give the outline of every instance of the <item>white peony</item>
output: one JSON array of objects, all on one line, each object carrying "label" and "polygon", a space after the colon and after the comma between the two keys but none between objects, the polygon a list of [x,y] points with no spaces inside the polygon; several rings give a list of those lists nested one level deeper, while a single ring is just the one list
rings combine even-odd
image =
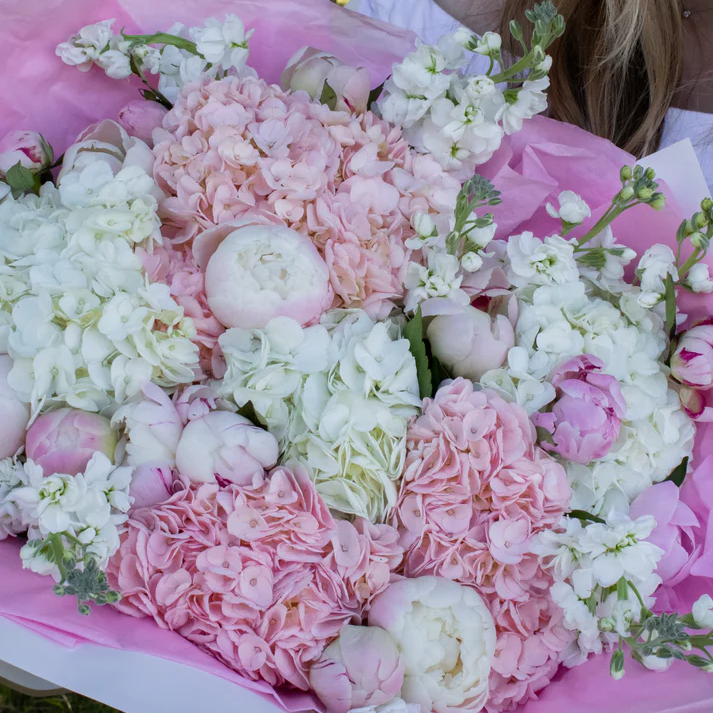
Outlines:
[{"label": "white peony", "polygon": [[487,605],[473,589],[436,577],[421,577],[392,583],[388,589],[374,600],[369,613],[369,625],[384,628],[399,643],[405,662],[405,677],[401,696],[406,702],[420,705],[422,710],[444,713],[457,709],[479,711],[484,707],[488,696],[488,679],[495,650],[495,627]]},{"label": "white peony", "polygon": [[378,706],[371,706],[352,709],[347,713],[423,713],[421,708],[418,704],[406,703],[402,698],[397,698],[385,704]]}]

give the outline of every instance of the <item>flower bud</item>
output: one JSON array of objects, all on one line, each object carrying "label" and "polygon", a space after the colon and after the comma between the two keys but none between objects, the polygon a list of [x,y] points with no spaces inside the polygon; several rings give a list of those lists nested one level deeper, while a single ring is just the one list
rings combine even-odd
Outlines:
[{"label": "flower bud", "polygon": [[658,211],[662,211],[666,204],[665,196],[661,193],[655,193],[653,197],[649,203],[650,207]]},{"label": "flower bud", "polygon": [[64,408],[59,410],[46,413],[38,417],[27,433],[26,451],[28,457],[42,467],[45,475],[60,474],[75,475],[84,472],[87,465],[96,452],[102,453],[113,462],[117,441],[117,434],[112,429],[108,419],[98,414],[75,409]]},{"label": "flower bud", "polygon": [[418,212],[414,214],[411,220],[412,227],[421,238],[426,239],[434,236],[437,232],[435,224],[431,217],[427,214]]},{"label": "flower bud", "polygon": [[707,226],[709,221],[707,215],[703,212],[696,212],[693,217],[693,222],[699,229]]},{"label": "flower bud", "polygon": [[622,167],[620,171],[620,177],[623,182],[630,180],[632,178],[633,172],[631,167],[627,165]]},{"label": "flower bud", "polygon": [[50,167],[53,161],[53,153],[50,146],[40,134],[29,131],[15,131],[7,134],[0,142],[0,174],[5,175],[14,166],[18,164],[34,173],[40,173]]},{"label": "flower bud", "polygon": [[469,49],[477,44],[479,38],[471,30],[461,26],[452,35],[454,41],[460,46],[464,48]]},{"label": "flower bud", "polygon": [[128,103],[124,108],[119,111],[118,119],[120,124],[127,132],[131,136],[137,137],[146,143],[149,147],[153,146],[152,134],[154,129],[160,127],[167,110],[157,102],[144,100],[135,100]]},{"label": "flower bud", "polygon": [[624,203],[630,201],[634,197],[635,193],[633,186],[625,186],[619,193],[617,197],[618,201]]},{"label": "flower bud", "polygon": [[477,43],[474,49],[475,52],[482,55],[491,56],[497,55],[501,48],[502,44],[502,40],[501,36],[493,32],[486,32],[483,36]]},{"label": "flower bud", "polygon": [[295,91],[301,90],[307,92],[313,100],[320,101],[326,82],[336,95],[335,110],[353,112],[359,114],[366,112],[370,91],[370,74],[365,68],[355,68],[345,64],[335,56],[311,47],[304,47],[290,59],[281,79],[283,88]]},{"label": "flower bud", "polygon": [[499,368],[505,362],[508,352],[515,344],[514,330],[509,320],[500,314],[493,320],[488,314],[470,306],[464,306],[462,312],[451,315],[440,315],[434,318],[428,328],[427,334],[434,356],[440,360],[454,377],[459,376],[478,381],[487,371]]},{"label": "flower bud", "polygon": [[694,232],[690,237],[690,241],[693,246],[698,249],[707,249],[709,242],[706,236],[699,232]]},{"label": "flower bud", "polygon": [[696,325],[681,335],[676,350],[671,359],[671,375],[679,382],[693,389],[706,390],[713,387],[713,322],[710,318]]},{"label": "flower bud", "polygon": [[637,192],[637,198],[642,201],[647,201],[651,199],[654,193],[653,189],[646,187],[641,187]]},{"label": "flower bud", "polygon": [[623,677],[625,672],[624,667],[624,652],[620,649],[616,649],[613,654],[610,665],[610,672],[613,679],[619,680]]},{"label": "flower bud", "polygon": [[396,642],[391,635],[382,628],[346,625],[342,630],[338,638],[324,650],[323,654],[310,670],[310,685],[330,713],[346,713],[356,708],[386,704],[399,694],[404,681],[404,664]]},{"label": "flower bud", "polygon": [[5,354],[0,354],[0,459],[13,456],[25,443],[26,429],[30,416],[29,407],[21,401],[8,382],[8,375],[13,367],[13,361],[11,357]]},{"label": "flower bud", "polygon": [[461,258],[461,265],[464,270],[471,273],[477,272],[483,265],[483,258],[475,252],[467,252]]}]

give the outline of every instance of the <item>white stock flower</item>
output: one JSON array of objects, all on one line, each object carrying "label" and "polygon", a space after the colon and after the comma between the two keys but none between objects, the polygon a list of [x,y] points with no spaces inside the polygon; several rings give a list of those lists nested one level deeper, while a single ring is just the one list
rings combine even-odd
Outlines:
[{"label": "white stock flower", "polygon": [[[636,258],[636,252],[631,249],[617,243],[610,226],[586,243],[589,250],[581,252],[578,256],[580,275],[604,291],[615,295],[619,295],[631,289],[630,285],[624,280],[625,267]],[[604,265],[594,267],[584,264],[583,259],[591,251],[600,253]]]},{"label": "white stock flower", "polygon": [[609,514],[612,510],[624,513],[628,513],[631,502],[642,492],[652,484],[650,479],[632,469],[613,462],[597,462],[587,465],[569,462],[565,465],[572,493],[571,508],[600,516]]},{"label": "white stock flower", "polygon": [[674,281],[678,281],[678,273],[675,266],[676,258],[670,247],[658,244],[648,249],[640,259],[636,273],[640,280],[642,292],[647,295],[654,294],[663,295],[665,291],[665,282],[668,276],[672,277]]},{"label": "white stock flower", "polygon": [[24,467],[11,458],[0,459],[0,540],[22,532],[27,529],[28,523],[23,516],[22,512],[16,503],[10,497],[14,490],[24,485],[26,480]]},{"label": "white stock flower", "polygon": [[468,272],[473,273],[478,271],[483,265],[483,258],[475,252],[470,251],[464,254],[460,259],[461,267]]},{"label": "white stock flower", "polygon": [[219,66],[226,70],[233,68],[241,69],[245,66],[248,56],[248,42],[254,30],[246,32],[245,27],[241,20],[234,14],[228,14],[222,23],[214,18],[207,18],[204,27],[191,28],[189,32],[196,45],[198,51],[210,64]]},{"label": "white stock flower", "polygon": [[431,711],[463,709],[478,711],[485,705],[488,695],[488,680],[495,651],[496,634],[493,620],[487,606],[475,590],[462,586],[455,582],[435,577],[421,577],[392,583],[387,590],[373,601],[369,614],[369,625],[382,627],[399,643],[405,663],[405,676],[401,696],[407,702],[420,705],[423,711]]},{"label": "white stock flower", "polygon": [[534,285],[563,284],[579,281],[579,273],[574,256],[574,244],[556,235],[541,240],[528,231],[509,238],[507,246],[507,253],[509,260],[508,278],[515,287],[526,287]]},{"label": "white stock flower", "polygon": [[694,620],[697,625],[703,628],[713,628],[713,600],[710,595],[706,595],[701,596],[692,606],[692,615]]},{"label": "white stock flower", "polygon": [[406,290],[405,311],[409,312],[415,310],[421,302],[433,297],[446,297],[459,304],[468,304],[469,300],[466,294],[460,288],[463,278],[460,272],[460,262],[456,256],[437,250],[429,250],[426,257],[427,265],[414,262],[409,263],[404,283]]},{"label": "white stock flower", "polygon": [[476,53],[488,56],[496,56],[502,47],[502,39],[500,35],[494,32],[486,32],[477,42],[474,50]]},{"label": "white stock flower", "polygon": [[504,132],[509,135],[521,131],[525,121],[546,110],[547,106],[547,97],[545,92],[551,84],[548,76],[535,80],[525,80],[513,103],[506,102],[498,111],[496,117],[502,124]]},{"label": "white stock flower", "polygon": [[691,267],[685,279],[686,284],[691,288],[694,293],[701,294],[707,294],[713,292],[713,281],[710,275],[709,267],[706,263],[700,262]]},{"label": "white stock flower", "polygon": [[546,210],[551,217],[560,219],[564,222],[571,225],[578,225],[582,223],[585,218],[591,217],[591,210],[585,201],[578,195],[571,191],[567,190],[559,194],[558,200],[560,205],[559,209],[555,208],[551,203],[547,203]]},{"label": "white stock flower", "polygon": [[101,53],[108,45],[113,35],[111,29],[115,20],[111,19],[83,27],[79,32],[67,41],[57,46],[56,53],[66,64],[76,66],[81,71],[88,71],[93,63],[99,58]]}]

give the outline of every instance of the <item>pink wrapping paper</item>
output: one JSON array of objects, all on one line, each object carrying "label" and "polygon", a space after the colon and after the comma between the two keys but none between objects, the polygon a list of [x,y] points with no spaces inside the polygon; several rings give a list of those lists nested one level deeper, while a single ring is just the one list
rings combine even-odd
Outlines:
[{"label": "pink wrapping paper", "polygon": [[[101,118],[114,118],[120,106],[137,97],[135,84],[108,80],[98,68],[85,75],[63,65],[54,55],[54,47],[84,24],[116,16],[117,26],[133,32],[166,29],[174,20],[197,24],[210,15],[238,14],[256,33],[252,41],[251,62],[268,81],[276,81],[290,54],[306,43],[335,53],[346,61],[369,67],[374,87],[388,76],[391,63],[401,58],[412,46],[413,35],[338,8],[327,0],[2,0],[0,11],[0,133],[23,128],[42,132],[60,153],[85,126]],[[495,210],[500,238],[529,227],[541,235],[556,231],[559,225],[544,212],[544,204],[566,188],[579,193],[593,206],[595,218],[602,213],[617,188],[619,167],[634,160],[611,144],[579,130],[537,117],[521,133],[509,138],[500,153],[481,170],[503,193],[506,201]],[[298,693],[273,693],[268,685],[246,681],[178,635],[158,628],[152,620],[134,620],[108,608],[96,609],[89,618],[80,617],[72,600],[55,598],[46,579],[21,569],[18,541],[0,542],[0,613],[71,649],[87,641],[110,647],[141,652],[193,666],[264,695],[274,695],[288,711],[312,709],[312,698]],[[666,674],[653,674],[629,662],[625,678],[615,683],[608,675],[608,657],[599,657],[576,669],[561,672],[539,698],[520,709],[525,713],[627,713],[710,713],[713,708],[713,677],[685,665],[676,665]],[[701,552],[688,577],[673,593],[674,602],[687,606],[705,590],[713,592],[713,467],[713,425],[699,432],[695,468],[680,494],[702,523],[695,533]],[[616,224],[615,233],[621,241],[641,251],[654,242],[672,242],[681,217],[673,205],[660,214],[643,207],[630,211]],[[682,306],[694,317],[713,312],[713,298],[684,299]]]}]

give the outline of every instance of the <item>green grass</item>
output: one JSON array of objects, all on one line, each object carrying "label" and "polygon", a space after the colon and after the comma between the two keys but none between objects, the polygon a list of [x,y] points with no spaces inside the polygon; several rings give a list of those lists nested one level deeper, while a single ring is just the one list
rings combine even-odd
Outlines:
[{"label": "green grass", "polygon": [[92,700],[84,698],[75,694],[68,694],[50,698],[33,698],[15,692],[0,685],[0,713],[116,713],[114,710]]}]

